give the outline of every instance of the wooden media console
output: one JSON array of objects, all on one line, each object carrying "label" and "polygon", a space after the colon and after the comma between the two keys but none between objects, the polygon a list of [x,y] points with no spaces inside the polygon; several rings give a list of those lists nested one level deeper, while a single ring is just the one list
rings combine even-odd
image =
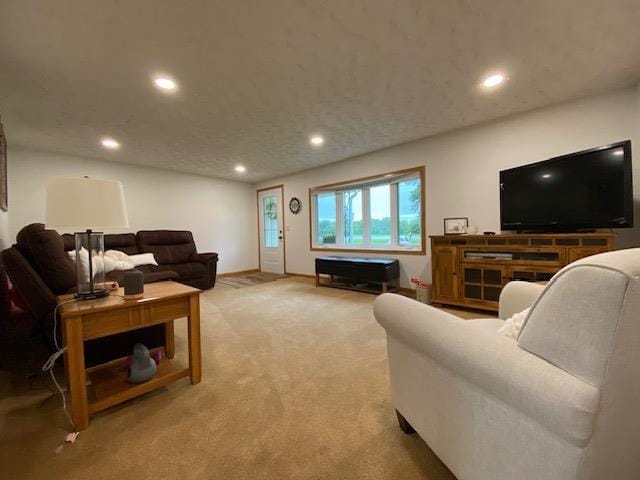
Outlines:
[{"label": "wooden media console", "polygon": [[534,281],[547,281],[564,266],[581,258],[614,249],[615,233],[604,233],[570,234],[510,234],[488,235],[447,235],[431,236],[433,304],[458,306],[497,311],[499,296],[504,285],[513,280]]}]

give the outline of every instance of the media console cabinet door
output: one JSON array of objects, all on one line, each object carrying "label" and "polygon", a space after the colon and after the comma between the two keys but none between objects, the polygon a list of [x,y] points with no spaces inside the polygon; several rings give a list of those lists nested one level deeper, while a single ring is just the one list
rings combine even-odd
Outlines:
[{"label": "media console cabinet door", "polygon": [[580,259],[597,254],[602,253],[607,251],[607,249],[590,247],[582,247],[578,248],[571,248],[569,251],[569,259],[568,263],[571,263]]},{"label": "media console cabinet door", "polygon": [[498,302],[502,287],[507,283],[507,267],[495,265],[487,265],[476,263],[471,264],[463,264],[462,268],[463,272],[463,290],[462,294],[465,301],[472,302],[493,303]]},{"label": "media console cabinet door", "polygon": [[435,264],[433,270],[434,300],[445,299],[457,300],[459,296],[458,287],[459,283],[457,274],[458,266],[458,252],[457,247],[434,247],[434,254]]},{"label": "media console cabinet door", "polygon": [[509,268],[508,277],[509,281],[517,281],[540,282],[548,282],[562,267],[547,267],[513,266]]}]

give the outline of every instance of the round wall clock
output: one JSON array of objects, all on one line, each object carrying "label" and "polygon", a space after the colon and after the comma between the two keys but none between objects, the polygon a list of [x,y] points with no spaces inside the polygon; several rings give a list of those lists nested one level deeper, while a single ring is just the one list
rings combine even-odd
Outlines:
[{"label": "round wall clock", "polygon": [[289,208],[291,212],[291,213],[296,214],[300,213],[302,206],[300,199],[296,197],[292,197],[289,203]]}]

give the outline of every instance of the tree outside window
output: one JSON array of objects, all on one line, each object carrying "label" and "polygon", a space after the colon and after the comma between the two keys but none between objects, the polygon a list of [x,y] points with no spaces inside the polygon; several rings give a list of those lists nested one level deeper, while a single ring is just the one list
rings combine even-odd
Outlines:
[{"label": "tree outside window", "polygon": [[353,190],[343,192],[344,232],[344,241],[345,245],[355,245],[363,243],[362,214],[362,190]]},{"label": "tree outside window", "polygon": [[398,183],[398,206],[399,212],[398,217],[398,235],[400,245],[420,245],[421,241],[421,223],[420,219],[421,213],[421,183],[419,179],[413,179]]}]

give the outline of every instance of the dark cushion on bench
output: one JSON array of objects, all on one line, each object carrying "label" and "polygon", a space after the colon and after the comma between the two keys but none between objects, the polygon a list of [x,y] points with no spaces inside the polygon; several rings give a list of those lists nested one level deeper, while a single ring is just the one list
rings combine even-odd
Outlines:
[{"label": "dark cushion on bench", "polygon": [[391,282],[399,277],[399,261],[395,259],[375,258],[349,257],[331,256],[316,257],[316,273],[333,275],[375,282]]}]

